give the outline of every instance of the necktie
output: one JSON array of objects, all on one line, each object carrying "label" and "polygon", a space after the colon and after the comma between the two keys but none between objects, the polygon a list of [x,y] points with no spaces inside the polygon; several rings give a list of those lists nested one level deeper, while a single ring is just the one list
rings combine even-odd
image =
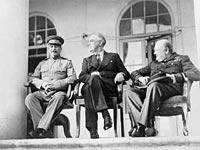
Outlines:
[{"label": "necktie", "polygon": [[98,65],[102,63],[101,62],[100,54],[96,54],[97,61]]}]

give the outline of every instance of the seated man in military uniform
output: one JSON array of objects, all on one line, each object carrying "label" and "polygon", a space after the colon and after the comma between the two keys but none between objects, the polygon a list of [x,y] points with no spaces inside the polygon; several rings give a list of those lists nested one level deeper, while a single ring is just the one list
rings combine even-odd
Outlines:
[{"label": "seated man in military uniform", "polygon": [[[46,59],[40,62],[36,68],[33,74],[33,78],[31,82],[38,90],[38,91],[28,94],[25,100],[25,104],[29,110],[31,115],[34,127],[35,130],[29,133],[31,137],[36,138],[40,138],[47,137],[48,133],[47,131],[55,111],[61,106],[63,101],[66,97],[66,93],[68,85],[72,83],[76,80],[76,74],[71,60],[61,57],[60,55],[62,48],[62,44],[64,43],[64,39],[59,36],[50,36],[47,40],[47,47],[49,54],[49,58]],[[44,114],[40,103],[44,101],[48,101],[48,105]]]},{"label": "seated man in military uniform", "polygon": [[183,91],[183,83],[186,76],[189,80],[194,81],[200,80],[200,73],[198,69],[192,63],[187,55],[180,55],[172,51],[172,46],[168,39],[161,39],[156,42],[154,49],[154,53],[157,59],[145,67],[135,71],[131,72],[131,78],[133,83],[143,85],[144,88],[131,88],[124,91],[124,99],[128,105],[128,109],[132,126],[132,130],[128,134],[133,137],[146,137],[145,128],[147,127],[151,128],[155,130],[153,126],[153,122],[155,111],[159,108],[160,104],[170,97],[177,95],[181,95]]}]

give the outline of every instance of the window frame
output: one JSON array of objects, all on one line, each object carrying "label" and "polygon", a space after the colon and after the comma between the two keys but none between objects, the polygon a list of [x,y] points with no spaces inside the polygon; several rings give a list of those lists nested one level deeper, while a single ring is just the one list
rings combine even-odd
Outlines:
[{"label": "window frame", "polygon": [[[162,1],[156,0],[135,0],[137,1],[132,1],[127,4],[122,10],[118,18],[117,25],[117,34],[120,38],[125,37],[125,38],[135,36],[140,36],[142,37],[143,35],[155,33],[159,32],[167,33],[171,32],[173,29],[174,20],[173,19],[172,11],[168,5]],[[141,19],[139,18],[144,19],[144,23],[143,27],[144,33],[134,34],[132,30],[133,30],[132,20],[137,19]],[[160,25],[159,16],[169,15],[171,20],[170,20],[171,22],[170,29],[164,31],[160,30]],[[157,18],[156,22],[157,30],[156,32],[147,33],[146,30],[146,19],[150,17],[155,17]],[[146,2],[152,2],[150,1],[158,3],[157,4],[157,14],[152,15],[148,16],[146,16],[145,7]],[[122,20],[130,20],[131,24],[130,34],[128,35],[120,35],[120,25]],[[133,12],[132,7],[136,4],[140,3],[143,2],[144,4],[143,16],[137,17],[133,17],[132,14]],[[164,8],[169,12],[160,12],[159,10],[160,6],[159,8],[160,3],[162,7],[166,7]],[[129,9],[130,13],[130,17],[128,18],[129,17],[122,18],[124,15]]]},{"label": "window frame", "polygon": [[[33,73],[33,68],[35,68],[37,63],[33,62],[34,60],[37,61],[44,59],[48,57],[47,47],[46,43],[48,35],[48,31],[53,30],[55,30],[55,34],[51,34],[53,35],[57,35],[57,31],[55,23],[53,19],[48,15],[44,13],[39,12],[29,13],[29,22],[31,18],[34,17],[34,22],[33,20],[34,25],[34,29],[32,30],[28,30],[29,35],[31,32],[35,34],[33,35],[36,36],[38,32],[45,32],[45,37],[44,44],[40,45],[35,45],[37,44],[32,45],[28,45],[28,63],[29,65],[28,70],[29,74],[30,72]],[[37,29],[36,26],[36,18],[37,16],[44,17],[45,19],[45,28],[43,29]],[[48,22],[49,20],[51,24],[52,22],[53,27],[49,28],[48,27]],[[30,28],[30,23],[29,26]],[[29,39],[30,41],[30,36]]]}]

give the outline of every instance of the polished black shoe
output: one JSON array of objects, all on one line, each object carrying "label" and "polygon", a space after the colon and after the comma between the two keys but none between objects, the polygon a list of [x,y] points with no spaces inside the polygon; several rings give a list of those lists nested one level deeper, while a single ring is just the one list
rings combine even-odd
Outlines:
[{"label": "polished black shoe", "polygon": [[99,138],[99,135],[96,129],[91,129],[89,130],[90,134],[90,138],[92,139],[96,139]]},{"label": "polished black shoe", "polygon": [[112,121],[111,117],[105,117],[104,120],[104,130],[107,130],[112,127]]},{"label": "polished black shoe", "polygon": [[136,130],[135,131],[131,136],[132,137],[145,137],[146,133],[145,132],[145,128],[142,128],[140,127]]},{"label": "polished black shoe", "polygon": [[53,135],[50,130],[43,130],[38,136],[38,138],[52,138],[53,136]]},{"label": "polished black shoe", "polygon": [[39,134],[43,132],[45,130],[41,128],[38,128],[30,132],[29,131],[29,135],[32,137],[30,138],[38,138]]},{"label": "polished black shoe", "polygon": [[158,131],[153,127],[151,128],[147,128],[145,132],[146,132],[146,136],[148,137],[152,137],[157,135],[158,133]]}]

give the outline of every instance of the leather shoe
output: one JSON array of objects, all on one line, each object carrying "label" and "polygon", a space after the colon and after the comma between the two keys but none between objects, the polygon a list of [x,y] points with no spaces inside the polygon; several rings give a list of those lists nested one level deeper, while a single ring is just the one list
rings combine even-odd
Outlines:
[{"label": "leather shoe", "polygon": [[145,132],[145,128],[143,128],[139,127],[131,136],[132,137],[145,137],[146,133]]},{"label": "leather shoe", "polygon": [[91,139],[95,139],[99,138],[99,135],[96,129],[91,129],[89,130]]},{"label": "leather shoe", "polygon": [[159,133],[158,132],[154,127],[150,128],[147,128],[145,132],[146,132],[147,137],[150,137],[155,136]]},{"label": "leather shoe", "polygon": [[40,128],[38,128],[34,130],[30,132],[29,131],[29,135],[33,138],[38,138],[39,134],[43,132],[44,129]]},{"label": "leather shoe", "polygon": [[38,138],[51,138],[53,134],[51,134],[51,131],[47,130],[49,131],[45,130],[43,130],[38,136]]},{"label": "leather shoe", "polygon": [[112,127],[112,122],[111,117],[108,116],[104,118],[104,130],[107,130]]}]

